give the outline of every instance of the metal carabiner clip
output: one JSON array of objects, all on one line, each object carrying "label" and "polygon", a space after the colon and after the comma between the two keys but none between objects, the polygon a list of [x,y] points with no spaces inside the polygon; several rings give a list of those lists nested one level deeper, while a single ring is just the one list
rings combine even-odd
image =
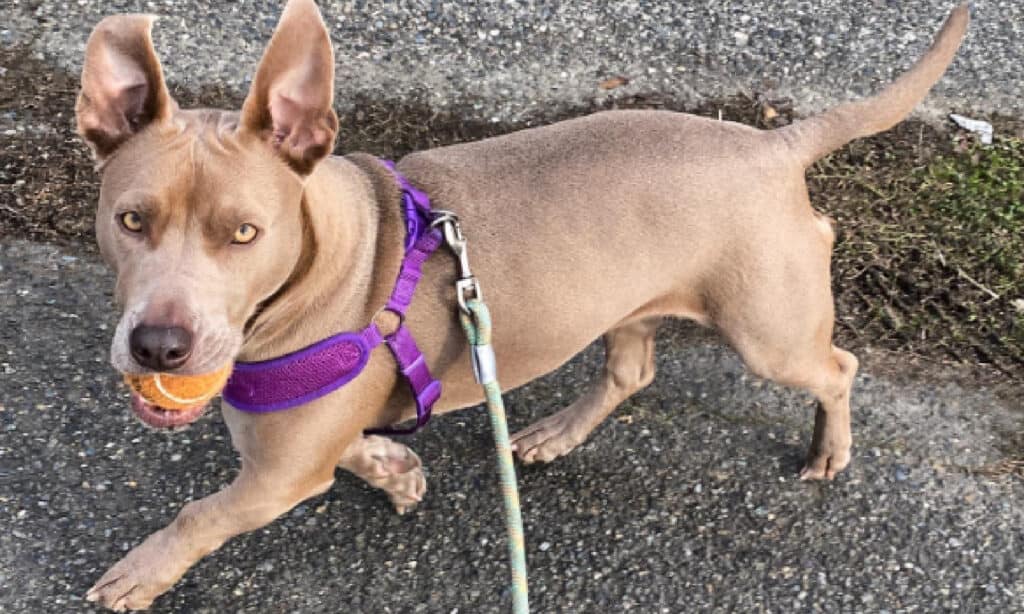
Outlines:
[{"label": "metal carabiner clip", "polygon": [[445,242],[458,260],[459,276],[455,283],[458,303],[460,308],[464,313],[470,314],[466,302],[470,298],[483,299],[479,284],[471,271],[468,257],[467,242],[462,232],[458,216],[449,211],[441,210],[436,210],[434,218],[431,223],[432,228],[440,226],[443,232]]},{"label": "metal carabiner clip", "polygon": [[466,301],[470,298],[478,300],[483,300],[482,293],[478,282],[476,278],[472,277],[457,280],[456,284],[457,298],[460,309],[467,315],[471,315]]}]

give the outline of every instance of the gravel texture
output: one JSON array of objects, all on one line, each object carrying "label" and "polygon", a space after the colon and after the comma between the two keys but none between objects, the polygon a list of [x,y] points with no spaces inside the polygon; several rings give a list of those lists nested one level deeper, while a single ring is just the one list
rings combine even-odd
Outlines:
[{"label": "gravel texture", "polygon": [[[949,0],[838,2],[827,0],[720,2],[559,2],[507,1],[457,2],[422,0],[411,2],[320,2],[337,53],[337,93],[342,107],[363,95],[378,99],[418,99],[434,107],[473,105],[481,117],[504,122],[548,112],[554,106],[579,104],[603,95],[599,83],[620,75],[631,81],[614,93],[670,92],[687,101],[748,91],[795,98],[799,111],[812,111],[839,100],[870,93],[889,81],[921,54],[952,4]],[[103,16],[116,12],[142,11],[164,16],[155,29],[155,39],[171,83],[198,92],[214,83],[243,95],[254,66],[278,18],[281,4],[264,0],[217,3],[182,1],[14,0],[0,32],[0,44],[31,44],[39,56],[54,66],[77,74],[89,29]],[[974,1],[975,20],[965,46],[927,105],[938,113],[963,104],[976,111],[1018,114],[1024,109],[1024,82],[1019,73],[1024,50],[1024,4],[1016,0]]]},{"label": "gravel texture", "polygon": [[[1024,571],[1018,555],[1024,545],[1024,482],[991,469],[1018,451],[1023,406],[982,386],[877,376],[867,355],[854,397],[854,465],[833,484],[803,484],[794,479],[812,426],[808,398],[749,377],[730,350],[674,325],[662,335],[656,384],[627,402],[580,450],[550,466],[524,469],[520,479],[536,612],[831,611],[961,610],[1010,612],[1024,609]],[[788,1],[777,3],[566,3],[488,2],[324,3],[338,54],[338,98],[341,108],[363,98],[473,109],[483,121],[515,122],[607,96],[597,83],[620,74],[631,80],[611,93],[674,92],[685,101],[746,90],[791,97],[804,112],[875,88],[918,55],[949,5],[939,1],[845,3]],[[0,611],[82,611],[81,595],[103,571],[188,501],[213,492],[231,480],[238,464],[220,416],[214,415],[174,437],[144,429],[129,413],[125,392],[106,361],[115,314],[110,302],[111,277],[99,261],[77,249],[0,239]],[[344,473],[329,493],[308,501],[266,528],[236,539],[197,566],[153,608],[158,612],[501,612],[508,607],[501,507],[486,415],[477,408],[443,418],[411,442],[430,471],[428,497],[412,515],[395,516],[383,496]],[[7,1],[0,10],[0,48],[31,48],[32,60],[58,74],[76,74],[87,32],[101,16],[123,9],[163,14],[155,35],[174,91],[238,99],[280,11],[276,2],[223,3],[215,13],[205,2]],[[1021,114],[1024,4],[976,1],[976,19],[967,45],[931,100],[933,107]],[[597,367],[601,349],[594,346],[561,370],[508,396],[513,430],[570,402]],[[67,132],[70,119],[14,113],[0,117],[0,139],[31,132]]]}]

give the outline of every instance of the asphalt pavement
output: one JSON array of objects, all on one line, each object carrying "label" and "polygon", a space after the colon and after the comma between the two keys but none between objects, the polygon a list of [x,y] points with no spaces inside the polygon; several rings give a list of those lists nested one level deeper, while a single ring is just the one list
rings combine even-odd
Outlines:
[{"label": "asphalt pavement", "polygon": [[[499,122],[547,114],[551,107],[584,102],[600,96],[656,91],[690,102],[743,91],[794,97],[798,111],[809,112],[843,99],[876,91],[921,55],[954,3],[949,0],[867,0],[860,2],[801,0],[726,2],[545,2],[513,0],[478,2],[432,0],[377,2],[320,2],[335,45],[338,105],[345,106],[362,97],[380,100],[420,100],[434,107],[469,106],[484,118]],[[216,84],[242,94],[278,18],[281,4],[264,0],[210,3],[196,0],[102,1],[7,0],[0,29],[0,44],[27,44],[50,65],[78,74],[87,33],[98,20],[111,13],[137,11],[161,15],[153,35],[170,81],[177,87],[199,92]],[[973,3],[975,18],[965,45],[924,108],[937,112],[952,107],[1017,114],[1024,110],[1024,79],[1020,76],[1024,47],[1024,4],[1016,0],[980,0]],[[597,84],[620,75],[631,82],[613,92],[603,92]]]},{"label": "asphalt pavement", "polygon": [[[857,381],[854,400],[855,451],[852,467],[833,483],[800,483],[795,477],[810,433],[813,408],[806,397],[751,378],[729,350],[674,326],[663,335],[655,384],[626,403],[583,447],[550,466],[522,469],[520,483],[536,612],[682,611],[932,611],[953,608],[976,612],[1019,611],[1024,603],[1024,568],[1017,554],[1024,548],[1024,486],[1019,479],[976,474],[1002,459],[1023,414],[983,389],[968,390],[949,383],[912,384],[864,374]],[[107,364],[107,348],[115,317],[110,306],[111,277],[100,262],[54,247],[15,241],[0,246],[0,425],[0,609],[12,612],[67,611],[82,608],[81,596],[102,571],[142,538],[171,519],[184,502],[215,491],[231,480],[238,463],[219,415],[208,416],[184,434],[170,435],[144,429],[128,411],[126,394]],[[410,442],[428,467],[428,497],[410,516],[398,517],[383,496],[342,472],[331,491],[300,506],[263,530],[238,538],[199,564],[154,609],[163,612],[501,612],[508,604],[501,501],[486,414],[477,409],[443,417]],[[512,429],[569,403],[597,368],[601,350],[595,346],[560,371],[508,396]]]},{"label": "asphalt pavement", "polygon": [[[808,398],[747,375],[730,349],[676,324],[661,335],[656,383],[630,400],[578,450],[549,466],[520,468],[533,601],[537,612],[1024,611],[1024,481],[1001,473],[1002,462],[1018,450],[1024,405],[981,384],[956,383],[948,376],[875,369],[872,353],[865,353],[853,400],[855,448],[852,466],[834,483],[800,483],[796,478],[814,414]],[[747,90],[793,96],[798,109],[809,110],[876,87],[920,52],[948,6],[937,1],[844,3],[787,1],[775,3],[344,2],[324,6],[338,54],[338,105],[352,105],[360,96],[464,107],[501,123],[608,95],[595,85],[611,75],[630,77],[618,92],[659,91],[694,100]],[[81,596],[94,580],[132,546],[170,520],[184,502],[213,492],[231,480],[238,464],[221,417],[213,413],[182,434],[147,431],[130,415],[126,393],[108,364],[108,347],[116,315],[111,302],[112,277],[92,251],[0,238],[0,611],[89,611]],[[486,414],[479,408],[441,418],[410,442],[428,468],[428,497],[413,513],[399,518],[383,496],[342,472],[333,488],[263,529],[236,539],[200,563],[153,608],[158,612],[501,612],[509,609],[501,501]],[[225,88],[239,96],[279,12],[275,3],[16,1],[0,7],[0,46],[29,46],[35,59],[56,71],[77,72],[86,35],[99,16],[123,9],[161,13],[156,37],[174,92]],[[966,47],[930,102],[933,108],[1021,114],[1024,5],[1018,2],[975,2],[976,20]],[[508,396],[513,430],[568,404],[598,367],[601,351],[597,345],[555,373]],[[68,130],[68,119],[15,113],[0,115],[0,136]]]}]

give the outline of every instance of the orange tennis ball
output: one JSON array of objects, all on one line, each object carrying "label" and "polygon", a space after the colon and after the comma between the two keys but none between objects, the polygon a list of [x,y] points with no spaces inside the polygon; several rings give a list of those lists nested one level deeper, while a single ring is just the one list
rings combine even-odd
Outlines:
[{"label": "orange tennis ball", "polygon": [[233,364],[229,364],[217,371],[199,375],[178,375],[161,373],[142,375],[124,374],[124,381],[147,402],[165,410],[181,410],[190,409],[207,402],[222,391],[231,373]]}]

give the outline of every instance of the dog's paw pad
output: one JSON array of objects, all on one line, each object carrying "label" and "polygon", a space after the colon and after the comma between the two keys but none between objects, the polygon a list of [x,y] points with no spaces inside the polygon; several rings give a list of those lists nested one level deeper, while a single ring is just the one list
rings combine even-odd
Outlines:
[{"label": "dog's paw pad", "polygon": [[426,491],[426,481],[421,461],[417,455],[409,449],[405,448],[407,454],[400,458],[389,457],[381,460],[377,470],[377,478],[370,483],[385,491],[400,515],[412,510],[422,499]]}]

